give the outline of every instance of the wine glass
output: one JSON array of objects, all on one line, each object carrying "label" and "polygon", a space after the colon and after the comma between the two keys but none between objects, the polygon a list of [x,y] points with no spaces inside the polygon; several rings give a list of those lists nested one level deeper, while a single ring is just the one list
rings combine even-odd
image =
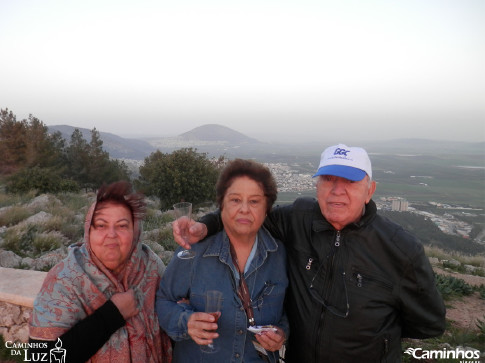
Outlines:
[{"label": "wine glass", "polygon": [[[211,314],[215,319],[216,324],[221,315],[222,299],[223,295],[221,291],[215,290],[208,290],[205,294],[205,312]],[[207,345],[201,345],[200,348],[202,352],[209,353],[216,353],[219,349],[219,345],[214,342]]]},{"label": "wine glass", "polygon": [[[192,203],[188,202],[181,202],[173,205],[174,210],[176,218],[179,222],[180,233],[183,239],[188,243],[189,237],[189,233],[188,228],[189,230],[190,224],[189,223],[191,219],[192,207]],[[177,257],[183,259],[189,259],[195,257],[195,252],[190,249],[184,249],[177,254]]]}]

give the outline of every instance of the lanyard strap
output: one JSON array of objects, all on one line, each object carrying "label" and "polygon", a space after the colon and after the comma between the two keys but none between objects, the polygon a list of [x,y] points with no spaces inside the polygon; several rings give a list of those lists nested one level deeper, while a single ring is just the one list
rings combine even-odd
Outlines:
[{"label": "lanyard strap", "polygon": [[251,303],[251,299],[246,281],[245,280],[243,272],[239,268],[237,257],[233,246],[230,243],[230,250],[233,263],[237,269],[239,273],[239,285],[237,289],[237,293],[243,304],[244,309],[247,315],[250,326],[255,326],[254,314],[253,309]]}]

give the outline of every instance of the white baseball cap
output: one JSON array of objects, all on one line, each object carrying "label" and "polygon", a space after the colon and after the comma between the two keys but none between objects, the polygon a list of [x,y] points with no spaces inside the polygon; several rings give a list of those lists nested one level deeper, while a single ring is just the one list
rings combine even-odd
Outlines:
[{"label": "white baseball cap", "polygon": [[341,177],[353,181],[361,181],[367,173],[371,179],[372,177],[372,173],[371,162],[366,151],[362,148],[358,147],[349,147],[343,144],[339,144],[334,146],[329,147],[323,151],[318,169],[314,177],[322,175],[331,175]]}]

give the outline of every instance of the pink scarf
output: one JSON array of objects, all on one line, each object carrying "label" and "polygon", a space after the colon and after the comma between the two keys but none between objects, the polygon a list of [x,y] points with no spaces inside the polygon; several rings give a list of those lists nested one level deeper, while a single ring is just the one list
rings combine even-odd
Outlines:
[{"label": "pink scarf", "polygon": [[35,301],[30,323],[30,338],[41,340],[55,340],[79,321],[91,314],[105,303],[113,294],[133,288],[138,302],[139,313],[127,321],[125,326],[117,330],[97,353],[91,358],[90,362],[171,362],[171,344],[167,335],[160,329],[155,309],[155,294],[165,267],[159,257],[146,246],[139,242],[141,231],[141,220],[134,219],[134,237],[131,256],[126,262],[120,276],[116,277],[98,259],[92,252],[89,239],[89,231],[96,204],[95,201],[87,213],[84,229],[84,243],[72,246],[66,258],[50,270]]}]

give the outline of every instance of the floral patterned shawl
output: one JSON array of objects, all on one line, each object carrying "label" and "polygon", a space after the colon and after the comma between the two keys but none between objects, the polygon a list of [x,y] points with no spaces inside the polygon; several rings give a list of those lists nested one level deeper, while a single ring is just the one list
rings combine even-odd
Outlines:
[{"label": "floral patterned shawl", "polygon": [[91,357],[90,362],[171,362],[171,345],[168,336],[160,329],[155,310],[155,294],[165,267],[159,257],[146,246],[139,242],[141,231],[141,220],[134,219],[134,238],[131,254],[118,278],[100,262],[91,250],[89,232],[96,204],[96,201],[90,208],[87,214],[84,229],[84,242],[71,247],[66,258],[50,270],[35,300],[30,323],[30,338],[41,340],[55,340],[79,321],[91,314],[105,303],[113,294],[133,289],[137,298],[139,313],[127,321],[125,326],[117,330],[97,353]]}]

